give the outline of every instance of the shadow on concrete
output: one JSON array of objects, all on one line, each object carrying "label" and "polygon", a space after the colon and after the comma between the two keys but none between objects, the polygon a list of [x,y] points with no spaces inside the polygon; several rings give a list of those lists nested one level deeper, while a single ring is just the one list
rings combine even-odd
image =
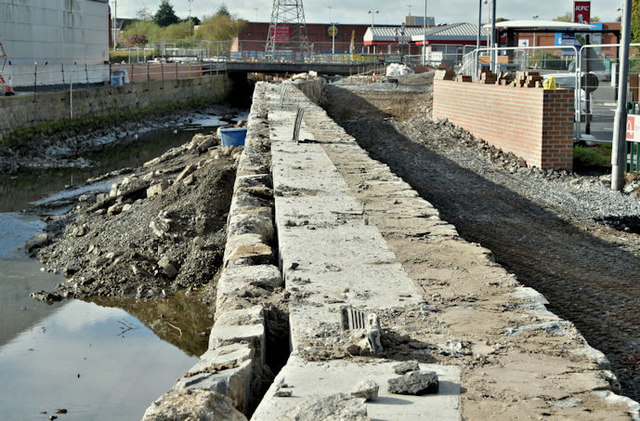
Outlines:
[{"label": "shadow on concrete", "polygon": [[[440,211],[442,219],[454,224],[462,237],[468,241],[479,243],[493,252],[497,262],[516,275],[521,283],[534,288],[550,301],[549,309],[560,316],[573,322],[591,345],[605,353],[622,386],[622,393],[636,400],[640,399],[640,314],[636,309],[640,298],[640,259],[613,244],[591,235],[586,229],[574,226],[530,200],[501,185],[496,184],[442,156],[430,148],[427,139],[423,139],[424,145],[413,142],[397,131],[379,110],[360,97],[347,90],[327,89],[328,99],[325,109],[329,115],[341,124],[373,158],[386,164]],[[345,104],[357,111],[357,115],[367,117],[354,119],[352,113],[347,115],[348,121],[339,111]],[[334,101],[342,103],[341,107],[333,107]]]}]

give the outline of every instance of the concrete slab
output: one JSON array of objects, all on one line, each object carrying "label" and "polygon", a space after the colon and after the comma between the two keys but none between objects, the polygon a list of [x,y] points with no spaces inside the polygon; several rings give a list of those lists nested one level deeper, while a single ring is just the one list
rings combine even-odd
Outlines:
[{"label": "concrete slab", "polygon": [[[378,399],[366,403],[368,416],[374,420],[422,420],[429,419],[445,421],[450,420],[459,420],[460,371],[458,367],[426,364],[420,364],[420,369],[435,371],[439,378],[439,393],[432,395],[415,396],[391,394],[387,389],[388,379],[400,376],[394,373],[393,367],[398,362],[382,361],[362,364],[343,360],[333,360],[325,362],[307,362],[293,354],[285,367],[278,375],[250,420],[255,421],[285,419],[291,408],[306,399],[315,399],[319,396],[325,396],[337,393],[349,393],[363,379],[375,381],[380,387]],[[293,394],[289,397],[278,397],[274,395],[283,385],[287,385]]]}]

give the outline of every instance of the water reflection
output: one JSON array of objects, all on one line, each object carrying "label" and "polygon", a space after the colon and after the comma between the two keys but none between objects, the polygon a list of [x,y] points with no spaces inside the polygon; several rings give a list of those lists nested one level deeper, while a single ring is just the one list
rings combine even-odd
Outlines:
[{"label": "water reflection", "polygon": [[196,362],[197,358],[188,356],[176,347],[160,339],[140,321],[121,309],[101,307],[93,303],[72,301],[59,308],[50,316],[21,334],[0,349],[0,404],[3,419],[42,419],[42,411],[53,414],[56,409],[68,409],[65,420],[94,420],[139,419],[149,403],[170,387],[173,381]]}]

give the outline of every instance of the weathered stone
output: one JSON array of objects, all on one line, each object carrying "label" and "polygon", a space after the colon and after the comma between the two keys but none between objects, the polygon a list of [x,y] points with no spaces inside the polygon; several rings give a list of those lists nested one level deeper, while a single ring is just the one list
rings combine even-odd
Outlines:
[{"label": "weathered stone", "polygon": [[231,343],[246,342],[252,343],[256,349],[263,353],[263,347],[264,331],[265,327],[264,322],[264,314],[261,306],[254,306],[250,308],[225,312],[219,315],[210,333],[209,345],[209,349],[215,349],[223,345]]},{"label": "weathered stone", "polygon": [[107,215],[112,216],[118,215],[119,214],[122,212],[123,206],[121,203],[116,203],[108,208],[107,211]]},{"label": "weathered stone", "polygon": [[351,395],[359,398],[363,398],[367,401],[375,400],[378,397],[379,385],[375,382],[371,380],[363,380],[358,383],[350,392]]},{"label": "weathered stone", "polygon": [[208,136],[205,137],[205,138],[197,147],[198,152],[202,153],[206,152],[209,148],[216,146],[218,143],[218,141],[216,137],[212,135]]},{"label": "weathered stone", "polygon": [[395,373],[398,374],[402,375],[413,371],[419,371],[419,363],[416,361],[405,361],[398,364],[393,367]]},{"label": "weathered stone", "polygon": [[46,233],[42,233],[34,236],[29,239],[25,244],[25,250],[30,253],[34,249],[43,247],[49,244],[50,240],[50,235]]},{"label": "weathered stone", "polygon": [[311,397],[301,402],[289,410],[288,415],[286,419],[300,421],[319,421],[324,420],[357,421],[364,421],[369,419],[364,399],[354,397],[344,393],[340,393],[321,397]]},{"label": "weathered stone", "polygon": [[154,234],[158,237],[162,237],[168,232],[170,228],[170,224],[168,221],[160,219],[155,219],[150,222],[149,226]]},{"label": "weathered stone", "polygon": [[197,169],[196,165],[192,164],[188,164],[183,170],[177,177],[175,181],[177,182],[181,181],[186,177]]},{"label": "weathered stone", "polygon": [[247,411],[251,404],[252,390],[253,385],[252,380],[256,375],[253,362],[255,353],[252,347],[245,343],[235,343],[208,350],[202,355],[197,363],[179,379],[173,388],[174,391],[195,390],[203,389],[217,392],[229,397],[235,402],[235,407],[242,411]]},{"label": "weathered stone", "polygon": [[144,421],[232,421],[246,421],[247,419],[244,415],[233,406],[233,401],[229,398],[219,393],[205,390],[189,390],[180,393],[170,392],[164,395],[157,401],[152,404],[145,412],[142,419]]},{"label": "weathered stone", "polygon": [[139,178],[135,177],[125,177],[122,182],[118,187],[117,192],[117,196],[123,196],[132,195],[146,189],[148,185],[148,183]]},{"label": "weathered stone", "polygon": [[160,269],[166,276],[170,278],[174,278],[177,275],[178,271],[175,266],[175,263],[170,260],[167,256],[163,256],[157,263]]},{"label": "weathered stone", "polygon": [[206,241],[202,238],[203,237],[197,236],[193,238],[192,242],[194,246],[195,247],[199,249],[204,249],[202,248],[206,247]]},{"label": "weathered stone", "polygon": [[195,181],[195,177],[194,174],[190,174],[182,179],[182,183],[186,186],[188,186],[194,182]]},{"label": "weathered stone", "polygon": [[438,392],[438,378],[436,372],[426,370],[409,372],[401,377],[388,379],[388,388],[389,392],[397,394],[419,395],[426,394],[434,394]]},{"label": "weathered stone", "polygon": [[165,180],[160,181],[160,182],[153,184],[149,187],[147,189],[146,193],[147,197],[153,197],[159,195],[169,187],[169,183]]}]

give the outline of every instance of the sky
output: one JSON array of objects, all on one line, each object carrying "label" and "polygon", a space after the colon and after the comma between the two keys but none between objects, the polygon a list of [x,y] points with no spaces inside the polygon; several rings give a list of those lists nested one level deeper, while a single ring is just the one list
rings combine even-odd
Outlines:
[{"label": "sky", "polygon": [[[304,10],[307,23],[323,23],[327,22],[371,24],[371,15],[368,11],[379,11],[374,16],[374,25],[395,24],[403,23],[405,15],[423,16],[425,4],[424,0],[401,0],[397,1],[379,0],[308,0],[304,3]],[[201,18],[213,14],[224,3],[233,16],[251,21],[269,22],[274,1],[270,0],[169,0],[177,15],[182,18],[187,18],[191,6],[191,15]],[[550,20],[571,11],[573,4],[573,0],[496,0],[497,16],[512,20],[530,19],[537,14],[541,20]],[[436,24],[462,22],[477,23],[479,0],[427,0],[427,15],[435,17]],[[162,0],[117,0],[117,16],[134,18],[143,7],[148,8],[152,13],[156,12]],[[617,10],[622,4],[622,0],[591,0],[592,16],[597,16],[604,22],[614,22],[620,14]],[[489,5],[483,5],[483,22],[490,15]],[[113,10],[115,0],[108,0]]]}]

